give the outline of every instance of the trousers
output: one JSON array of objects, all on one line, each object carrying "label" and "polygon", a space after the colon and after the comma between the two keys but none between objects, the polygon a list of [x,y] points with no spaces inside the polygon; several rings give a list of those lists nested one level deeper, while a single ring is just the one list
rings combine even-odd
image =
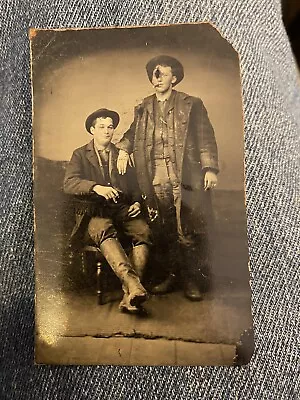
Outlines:
[{"label": "trousers", "polygon": [[87,232],[88,236],[87,240],[91,239],[95,243],[99,245],[107,239],[112,238],[117,238],[120,234],[131,239],[133,246],[137,246],[141,244],[146,244],[150,246],[152,244],[150,239],[151,235],[150,229],[146,222],[140,217],[132,218],[128,216],[128,212],[129,206],[125,204],[116,204],[106,209],[106,215],[102,217],[92,217],[88,225]]}]

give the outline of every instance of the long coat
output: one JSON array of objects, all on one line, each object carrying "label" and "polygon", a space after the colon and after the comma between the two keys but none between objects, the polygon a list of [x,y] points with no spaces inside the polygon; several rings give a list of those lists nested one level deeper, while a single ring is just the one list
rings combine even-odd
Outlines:
[{"label": "long coat", "polygon": [[[94,140],[74,151],[66,170],[64,182],[64,192],[73,196],[74,201],[76,222],[71,235],[71,243],[75,246],[81,246],[90,219],[94,216],[102,216],[107,203],[105,199],[92,191],[93,187],[97,184],[107,186],[104,176],[104,171],[95,152]],[[111,181],[111,185],[120,191],[128,204],[132,204],[136,201],[141,201],[141,195],[133,168],[129,168],[125,175],[119,175],[117,168],[117,159],[119,150],[111,143],[109,157],[109,173]]]},{"label": "long coat", "polygon": [[[209,190],[204,192],[204,175],[207,170],[219,171],[218,164],[218,152],[214,132],[205,107],[201,99],[174,90],[175,97],[174,101],[167,111],[168,141],[171,150],[175,154],[177,176],[180,182],[181,196],[180,194],[181,204],[193,211],[197,209],[203,217],[212,215],[210,195]],[[137,175],[138,182],[149,213],[150,221],[159,223],[158,205],[156,201],[152,184],[154,171],[153,164],[154,131],[155,127],[154,107],[155,93],[143,100],[141,104],[135,108],[135,115],[134,120],[129,129],[117,145],[118,148],[133,154]],[[183,221],[183,213],[178,213],[181,215],[179,223],[185,228],[190,221]],[[203,227],[199,227],[200,232]]]}]

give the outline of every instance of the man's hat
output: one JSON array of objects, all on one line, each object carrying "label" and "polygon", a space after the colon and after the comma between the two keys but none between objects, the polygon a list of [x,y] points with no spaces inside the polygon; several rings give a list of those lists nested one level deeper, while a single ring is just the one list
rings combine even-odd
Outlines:
[{"label": "man's hat", "polygon": [[174,85],[174,86],[181,82],[184,76],[184,70],[182,65],[176,58],[166,55],[160,55],[151,59],[146,65],[146,69],[149,80],[152,82],[153,72],[156,66],[160,65],[163,66],[168,66],[172,68],[173,75],[177,77],[177,79]]},{"label": "man's hat", "polygon": [[102,108],[100,109],[99,109],[88,116],[85,123],[86,130],[90,133],[90,129],[95,119],[100,118],[106,118],[108,117],[112,119],[114,128],[116,128],[118,126],[120,118],[118,113],[114,111],[103,108]]}]

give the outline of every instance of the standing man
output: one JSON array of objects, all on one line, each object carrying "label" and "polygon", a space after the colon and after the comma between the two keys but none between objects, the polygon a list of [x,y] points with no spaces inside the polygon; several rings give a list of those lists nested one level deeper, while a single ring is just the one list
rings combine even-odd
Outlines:
[{"label": "standing man", "polygon": [[[77,199],[76,223],[71,236],[71,241],[82,246],[84,241],[92,242],[98,247],[121,282],[124,293],[120,306],[121,311],[138,312],[141,304],[147,300],[147,293],[140,281],[142,277],[148,256],[148,247],[151,243],[150,238],[150,230],[146,222],[141,216],[141,195],[136,180],[134,168],[128,168],[126,174],[119,175],[117,169],[118,150],[111,142],[114,131],[119,122],[119,114],[114,111],[102,108],[94,112],[87,117],[85,125],[87,130],[94,137],[89,143],[75,150],[66,170],[64,185],[64,191],[68,194],[75,195]],[[132,256],[131,261],[127,256],[118,239],[119,232],[128,237],[132,243]]]},{"label": "standing man", "polygon": [[[166,55],[160,55],[150,60],[146,66],[147,75],[155,90],[154,94],[145,98],[141,104],[135,108],[134,121],[117,146],[120,150],[117,165],[120,174],[125,174],[130,153],[133,153],[138,182],[147,207],[149,218],[157,245],[162,244],[162,255],[167,251],[171,257],[165,265],[166,279],[152,289],[152,293],[165,293],[172,290],[179,272],[183,280],[185,296],[191,300],[198,301],[202,299],[201,287],[203,272],[209,264],[208,253],[207,227],[212,217],[210,190],[217,185],[218,161],[217,147],[213,130],[204,105],[201,99],[174,90],[175,85],[181,82],[184,76],[183,65],[176,59]],[[176,267],[177,254],[183,255],[179,271]],[[180,251],[176,252],[179,244]]]}]

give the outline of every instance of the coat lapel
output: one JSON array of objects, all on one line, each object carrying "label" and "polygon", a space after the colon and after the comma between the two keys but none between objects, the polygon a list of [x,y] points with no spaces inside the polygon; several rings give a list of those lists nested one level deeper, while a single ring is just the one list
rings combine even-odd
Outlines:
[{"label": "coat lapel", "polygon": [[153,147],[154,133],[154,103],[155,95],[153,95],[145,99],[145,108],[147,112],[147,123],[148,129],[146,129],[144,134],[146,135],[145,140],[147,156],[148,154],[149,158]]},{"label": "coat lapel", "polygon": [[190,113],[192,108],[192,101],[189,96],[181,92],[177,92],[175,100],[174,117],[174,126],[176,134],[176,143],[179,148],[184,149],[187,135],[188,126],[188,122],[190,117]]},{"label": "coat lapel", "polygon": [[89,161],[94,167],[99,168],[99,163],[98,158],[95,152],[94,145],[94,140],[93,140],[89,142],[86,147],[86,157]]},{"label": "coat lapel", "polygon": [[96,154],[94,146],[94,140],[93,140],[87,144],[86,149],[86,157],[87,159],[94,168],[94,170],[95,170],[100,182],[104,180],[104,173],[103,168],[101,164],[101,160],[100,158],[100,163],[99,165],[99,160]]},{"label": "coat lapel", "polygon": [[144,99],[144,107],[145,111],[140,122],[142,127],[146,127],[146,129],[143,128],[138,130],[143,137],[140,137],[140,143],[143,143],[143,147],[142,152],[145,158],[146,167],[148,171],[149,176],[152,177],[153,173],[152,168],[152,152],[154,144],[154,130],[155,126],[154,115],[154,104],[155,96],[154,94]]}]

